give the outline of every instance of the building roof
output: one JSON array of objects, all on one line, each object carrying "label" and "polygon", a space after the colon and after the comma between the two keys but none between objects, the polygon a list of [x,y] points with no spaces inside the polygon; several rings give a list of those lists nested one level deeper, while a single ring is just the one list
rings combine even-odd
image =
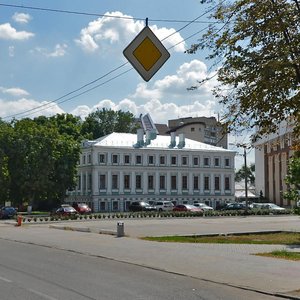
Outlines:
[{"label": "building roof", "polygon": [[[125,148],[133,148],[137,141],[137,134],[121,133],[114,133],[116,132],[110,134],[93,141],[85,141],[83,145],[89,146],[93,145],[94,146],[99,146]],[[189,139],[185,138],[185,144],[182,150],[200,150],[216,152],[222,152],[235,153],[235,151],[230,150],[219,147],[214,146]],[[171,143],[171,136],[162,136],[158,135],[154,140],[151,140],[150,144],[141,148],[144,149],[157,149],[164,150],[181,149],[177,146],[179,143],[179,137],[176,137],[176,146],[170,149],[169,146]],[[144,140],[145,142],[145,135]]]}]

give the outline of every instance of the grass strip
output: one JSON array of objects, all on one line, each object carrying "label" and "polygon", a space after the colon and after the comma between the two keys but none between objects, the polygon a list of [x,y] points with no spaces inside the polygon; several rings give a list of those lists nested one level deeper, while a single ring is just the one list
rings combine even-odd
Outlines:
[{"label": "grass strip", "polygon": [[284,250],[275,250],[269,253],[256,253],[255,255],[259,256],[270,257],[283,259],[295,261],[300,261],[300,252],[295,252]]},{"label": "grass strip", "polygon": [[145,240],[161,242],[186,243],[210,243],[233,244],[268,244],[291,245],[300,245],[300,233],[281,232],[279,233],[262,233],[252,234],[230,235],[208,236],[200,236],[196,235],[190,236],[175,236],[153,237],[144,237],[143,239]]}]

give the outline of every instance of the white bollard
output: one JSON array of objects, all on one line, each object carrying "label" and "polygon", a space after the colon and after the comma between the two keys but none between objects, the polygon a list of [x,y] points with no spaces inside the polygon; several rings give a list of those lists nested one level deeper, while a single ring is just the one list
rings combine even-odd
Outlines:
[{"label": "white bollard", "polygon": [[124,235],[124,222],[117,222],[117,237],[123,237]]}]

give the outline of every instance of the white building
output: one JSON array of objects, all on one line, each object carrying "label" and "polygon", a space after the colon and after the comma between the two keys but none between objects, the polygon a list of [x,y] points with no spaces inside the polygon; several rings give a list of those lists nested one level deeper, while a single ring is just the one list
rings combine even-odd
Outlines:
[{"label": "white building", "polygon": [[186,203],[203,202],[215,207],[219,204],[230,201],[234,201],[234,160],[235,152],[184,138],[183,133],[177,138],[173,132],[170,136],[157,136],[147,131],[145,137],[143,129],[139,129],[137,135],[124,133],[113,133],[93,141],[86,141],[82,143],[82,152],[78,169],[78,183],[76,190],[68,192],[67,202],[86,202],[93,206],[94,211],[126,211],[131,201],[143,200],[151,203],[160,200],[169,200],[176,204]]}]

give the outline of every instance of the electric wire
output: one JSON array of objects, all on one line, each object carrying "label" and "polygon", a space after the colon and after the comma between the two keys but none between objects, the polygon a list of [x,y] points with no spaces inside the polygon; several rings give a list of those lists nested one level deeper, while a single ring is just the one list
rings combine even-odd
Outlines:
[{"label": "electric wire", "polygon": [[63,102],[58,102],[59,100],[79,91],[86,87],[91,85],[91,84],[95,83],[113,73],[128,64],[128,62],[126,62],[121,65],[113,69],[105,74],[90,82],[89,82],[78,88],[61,96],[60,97],[46,103],[38,106],[34,108],[27,110],[26,111],[3,117],[2,119],[5,119],[13,117],[20,115],[22,115],[40,108],[43,107],[50,105],[52,103],[57,103],[55,102],[61,103]]},{"label": "electric wire", "polygon": [[[112,15],[106,14],[92,13],[79,11],[75,11],[58,9],[39,7],[20,5],[1,3],[0,2],[0,6],[4,7],[19,8],[31,10],[50,12],[57,13],[61,13],[78,15],[100,17],[110,18],[123,19],[139,21],[143,21],[146,19],[144,18],[137,17],[123,16]],[[154,22],[176,23],[188,23],[193,22],[197,23],[210,24],[218,23],[219,22],[201,21],[197,21],[200,17],[193,21],[187,20],[165,19],[149,19],[149,21]]]},{"label": "electric wire", "polygon": [[[81,90],[86,87],[104,78],[128,64],[128,61],[96,79],[72,91],[67,93],[62,96],[51,101],[31,109],[18,113],[6,116],[1,119],[6,119],[11,118],[22,115],[28,116],[52,107],[54,103],[56,104],[60,104],[68,101],[80,96],[93,90],[127,73],[133,69],[133,67],[119,74],[108,80],[78,94],[64,100],[60,100],[76,92]],[[197,20],[216,8],[220,4],[218,4],[213,7],[191,21],[190,21],[185,25],[171,34],[160,40],[163,41],[167,39],[176,33],[181,31],[193,23],[195,23]],[[173,48],[179,44],[184,42],[194,36],[207,29],[208,26],[200,30],[179,42],[172,46],[168,48],[168,50]],[[0,2],[0,6],[11,6],[16,7],[13,5],[5,5]],[[40,9],[39,7],[34,9]],[[22,6],[16,6],[19,7],[24,7]],[[222,4],[225,0],[221,2]],[[44,9],[47,10],[49,9]]]}]

